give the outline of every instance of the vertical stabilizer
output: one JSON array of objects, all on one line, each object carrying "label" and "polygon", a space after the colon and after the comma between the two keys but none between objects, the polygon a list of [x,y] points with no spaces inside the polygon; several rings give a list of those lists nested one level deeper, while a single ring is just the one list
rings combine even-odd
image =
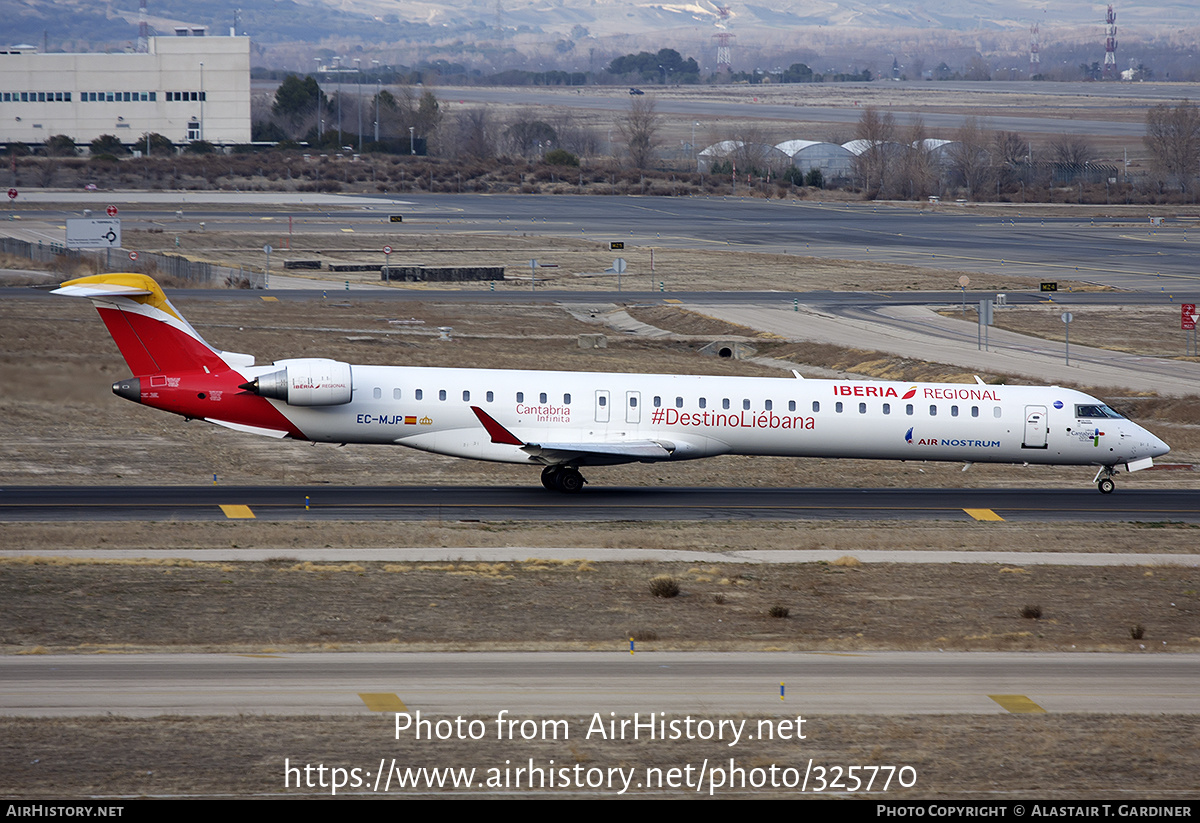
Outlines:
[{"label": "vertical stabilizer", "polygon": [[172,305],[156,282],[146,275],[129,273],[95,275],[65,282],[52,293],[91,299],[134,375],[141,375],[198,371],[223,371],[232,366],[251,365],[254,359],[246,355],[222,353],[211,347]]}]

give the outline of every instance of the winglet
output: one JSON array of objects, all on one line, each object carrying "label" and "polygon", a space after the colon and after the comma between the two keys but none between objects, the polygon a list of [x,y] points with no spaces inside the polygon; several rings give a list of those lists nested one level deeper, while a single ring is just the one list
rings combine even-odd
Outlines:
[{"label": "winglet", "polygon": [[479,407],[471,406],[470,408],[485,428],[490,436],[493,443],[512,445],[520,447],[526,444],[516,437]]}]

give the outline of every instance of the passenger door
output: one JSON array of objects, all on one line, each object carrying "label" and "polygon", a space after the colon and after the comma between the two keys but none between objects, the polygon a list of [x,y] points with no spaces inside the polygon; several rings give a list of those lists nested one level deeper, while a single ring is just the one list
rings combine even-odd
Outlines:
[{"label": "passenger door", "polygon": [[1044,449],[1048,448],[1048,429],[1045,406],[1025,406],[1025,420],[1023,448]]}]

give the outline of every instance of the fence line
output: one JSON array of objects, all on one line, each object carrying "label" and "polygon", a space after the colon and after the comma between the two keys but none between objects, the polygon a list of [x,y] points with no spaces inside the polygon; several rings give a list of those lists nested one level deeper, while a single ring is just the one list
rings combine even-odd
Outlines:
[{"label": "fence line", "polygon": [[154,252],[139,252],[137,261],[130,260],[124,250],[85,250],[74,250],[57,243],[30,242],[9,237],[0,237],[0,252],[42,263],[91,260],[103,272],[130,271],[152,274],[159,274],[199,287],[266,288],[266,277],[264,271],[239,267],[235,268],[199,261],[193,261],[181,256]]}]

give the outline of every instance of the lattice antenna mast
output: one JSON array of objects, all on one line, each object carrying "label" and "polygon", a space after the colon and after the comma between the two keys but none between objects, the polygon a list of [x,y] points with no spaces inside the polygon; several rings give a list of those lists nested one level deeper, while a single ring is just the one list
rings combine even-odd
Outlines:
[{"label": "lattice antenna mast", "polygon": [[1039,28],[1039,24],[1035,22],[1031,25],[1030,32],[1030,60],[1031,68],[1035,69],[1039,67],[1040,61]]},{"label": "lattice antenna mast", "polygon": [[[720,31],[712,37],[717,42],[717,50],[716,65],[717,71],[731,72],[731,42],[736,36],[727,31]],[[721,29],[726,29],[731,18],[731,8],[727,6],[717,4],[716,9],[718,18],[715,26]]]},{"label": "lattice antenna mast", "polygon": [[148,48],[149,27],[147,20],[147,0],[140,0],[138,36],[136,50],[137,53],[148,53]]},{"label": "lattice antenna mast", "polygon": [[1103,68],[1103,79],[1116,79],[1116,63],[1117,39],[1116,15],[1112,5],[1108,5],[1106,19],[1106,30],[1105,53]]}]

